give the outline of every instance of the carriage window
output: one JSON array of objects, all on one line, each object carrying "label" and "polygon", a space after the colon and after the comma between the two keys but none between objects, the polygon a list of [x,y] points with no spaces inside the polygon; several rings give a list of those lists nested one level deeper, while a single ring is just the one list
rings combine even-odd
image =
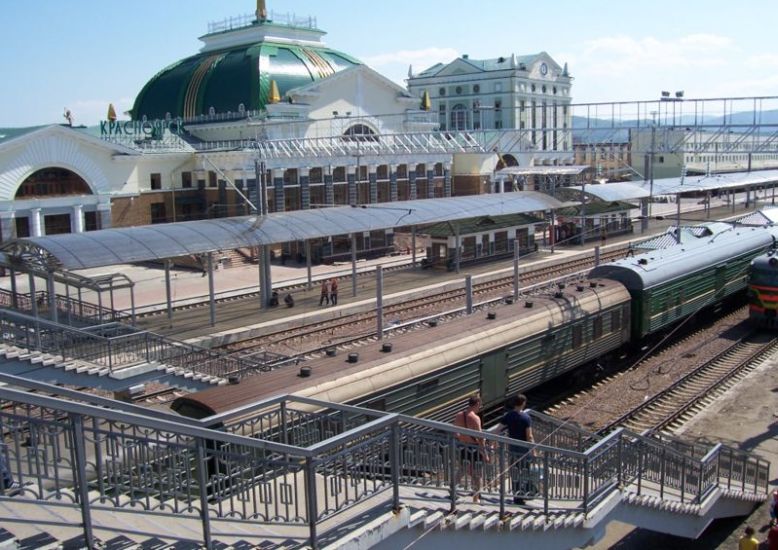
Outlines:
[{"label": "carriage window", "polygon": [[621,322],[621,311],[615,310],[611,312],[611,331],[615,332],[622,329]]},{"label": "carriage window", "polygon": [[437,388],[439,384],[439,380],[437,377],[436,379],[424,381],[417,385],[417,395],[425,395],[429,392]]},{"label": "carriage window", "polygon": [[594,340],[601,338],[603,333],[603,321],[601,317],[598,317],[592,320],[592,336]]},{"label": "carriage window", "polygon": [[583,340],[583,325],[576,325],[572,327],[572,348],[576,349],[582,346]]}]

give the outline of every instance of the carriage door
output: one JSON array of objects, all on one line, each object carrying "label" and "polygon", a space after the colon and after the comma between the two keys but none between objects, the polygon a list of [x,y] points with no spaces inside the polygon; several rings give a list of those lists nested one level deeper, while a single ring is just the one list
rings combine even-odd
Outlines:
[{"label": "carriage door", "polygon": [[505,396],[507,382],[506,373],[506,361],[504,352],[496,352],[481,358],[481,395],[483,403],[491,405],[504,400]]},{"label": "carriage door", "polygon": [[716,266],[715,271],[715,279],[714,277],[715,290],[714,294],[716,299],[719,299],[724,296],[726,289],[726,264],[722,265]]}]

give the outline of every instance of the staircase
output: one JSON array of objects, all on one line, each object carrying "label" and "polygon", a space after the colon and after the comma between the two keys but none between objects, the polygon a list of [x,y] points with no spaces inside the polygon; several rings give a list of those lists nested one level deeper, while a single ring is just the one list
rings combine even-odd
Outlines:
[{"label": "staircase", "polygon": [[[415,549],[468,544],[483,550],[515,546],[543,549],[566,549],[589,544],[601,537],[608,522],[617,520],[660,532],[695,538],[713,519],[742,515],[768,496],[769,464],[759,457],[719,444],[709,446],[617,429],[604,438],[538,415],[533,423],[558,446],[532,445],[534,455],[517,449],[522,443],[497,435],[434,422],[289,395],[273,398],[211,420],[180,420],[170,413],[150,413],[86,396],[80,402],[72,391],[59,400],[56,387],[46,396],[37,383],[35,394],[0,386],[0,452],[19,487],[0,492],[0,513],[5,527],[20,543],[34,536],[43,545],[77,541],[78,535],[135,548],[193,548],[209,540],[211,548],[238,548],[245,544],[270,548],[313,546],[322,548],[401,547],[413,541]],[[457,433],[486,437],[492,450],[492,461],[469,465]],[[480,504],[471,503],[470,492],[483,480]],[[520,485],[524,505],[513,505],[512,487]],[[537,472],[533,486],[523,484],[521,476]]]}]

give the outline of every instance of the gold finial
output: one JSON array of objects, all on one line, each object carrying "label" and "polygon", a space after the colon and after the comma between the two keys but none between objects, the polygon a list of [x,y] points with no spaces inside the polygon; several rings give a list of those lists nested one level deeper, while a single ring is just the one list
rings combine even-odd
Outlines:
[{"label": "gold finial", "polygon": [[107,120],[112,122],[117,120],[117,115],[114,107],[112,103],[109,103],[107,114]]},{"label": "gold finial", "polygon": [[421,105],[421,109],[425,111],[429,111],[431,108],[431,102],[429,92],[425,90],[422,97]]},{"label": "gold finial", "polygon": [[258,22],[263,22],[267,20],[267,12],[265,0],[257,0],[257,8],[255,14]]},{"label": "gold finial", "polygon": [[273,104],[280,102],[281,98],[277,84],[275,80],[270,80],[270,92],[268,100],[268,103]]}]

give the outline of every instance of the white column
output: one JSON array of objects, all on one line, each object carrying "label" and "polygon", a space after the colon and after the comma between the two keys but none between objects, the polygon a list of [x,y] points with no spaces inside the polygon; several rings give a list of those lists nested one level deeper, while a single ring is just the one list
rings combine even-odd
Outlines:
[{"label": "white column", "polygon": [[84,232],[84,224],[83,205],[73,205],[73,213],[71,219],[71,233],[80,233]]},{"label": "white column", "polygon": [[41,208],[35,208],[30,210],[30,229],[32,237],[38,237],[42,236],[42,223]]}]

